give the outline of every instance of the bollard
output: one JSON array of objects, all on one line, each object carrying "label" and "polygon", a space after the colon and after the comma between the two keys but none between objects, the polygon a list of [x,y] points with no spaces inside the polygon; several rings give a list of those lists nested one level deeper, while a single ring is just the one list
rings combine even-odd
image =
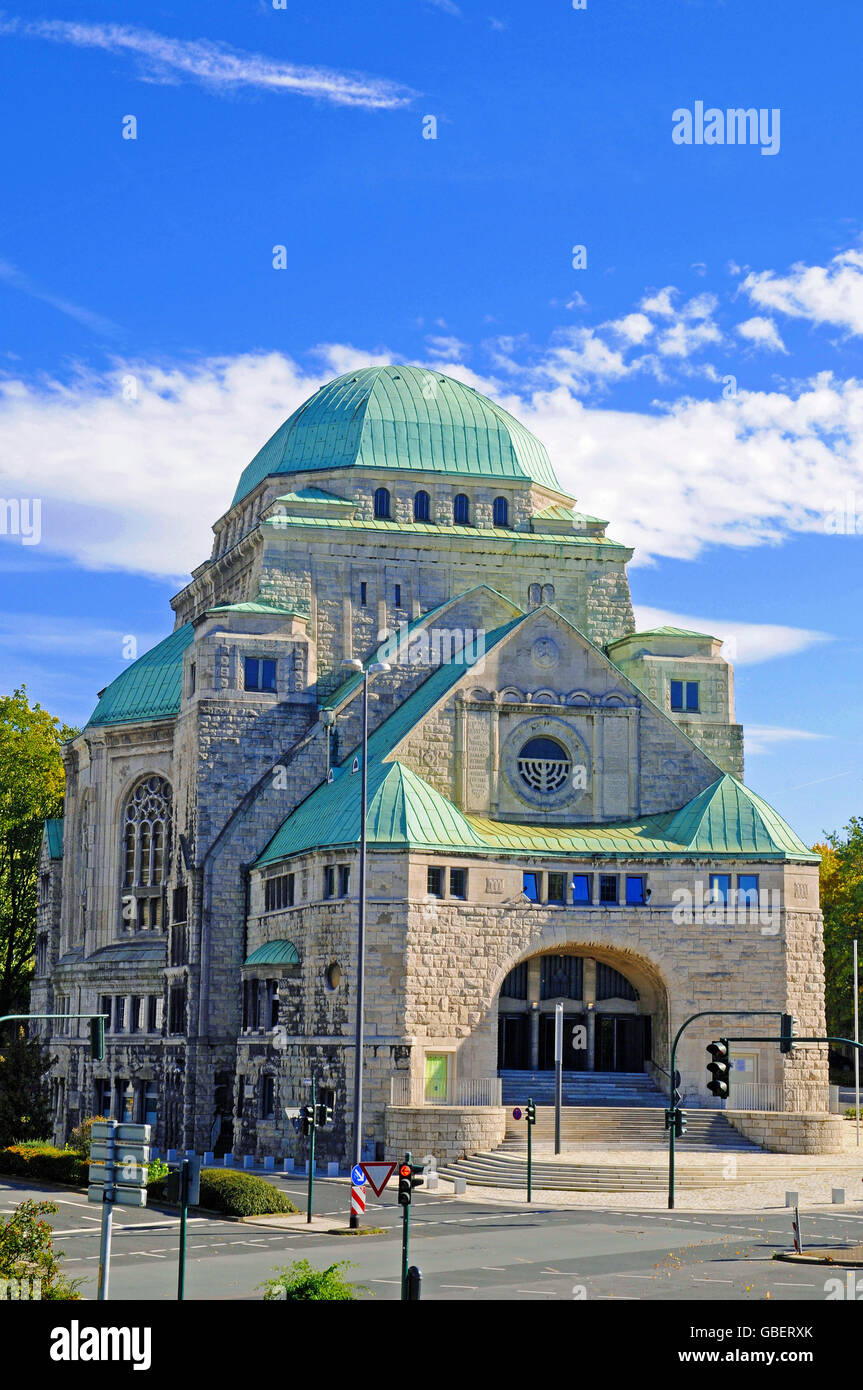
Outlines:
[{"label": "bollard", "polygon": [[832,1204],[845,1204],[845,1188],[832,1188]]},{"label": "bollard", "polygon": [[243,1169],[252,1169],[255,1165],[255,1159],[254,1155],[245,1155],[243,1158]]},{"label": "bollard", "polygon": [[203,1166],[212,1166],[214,1162],[214,1153],[211,1151],[206,1151],[203,1156]]},{"label": "bollard", "polygon": [[290,1156],[285,1156],[282,1167],[282,1171],[286,1173],[291,1173],[294,1171],[295,1163],[294,1158]]},{"label": "bollard", "polygon": [[405,1297],[405,1301],[419,1301],[421,1297],[421,1291],[422,1275],[420,1269],[416,1266],[410,1266],[407,1273]]},{"label": "bollard", "polygon": [[454,1195],[464,1195],[466,1192],[466,1179],[459,1177],[453,1178],[453,1189]]},{"label": "bollard", "polygon": [[327,1177],[339,1177],[339,1165],[337,1161],[329,1161],[327,1165]]},{"label": "bollard", "polygon": [[793,1208],[799,1205],[799,1194],[795,1191],[786,1191],[785,1196],[785,1204],[786,1208]]},{"label": "bollard", "polygon": [[187,1149],[185,1152],[185,1158],[192,1158],[196,1157],[196,1151],[193,1149]]},{"label": "bollard", "polygon": [[234,1161],[234,1157],[232,1152],[226,1152],[223,1158],[223,1163],[224,1167],[233,1167]]},{"label": "bollard", "polygon": [[428,1173],[425,1179],[426,1186],[428,1191],[437,1191],[439,1186],[439,1173],[435,1170]]},{"label": "bollard", "polygon": [[264,1167],[265,1171],[272,1171],[275,1167],[275,1160],[274,1156],[269,1155],[264,1158]]},{"label": "bollard", "polygon": [[167,1162],[169,1163],[178,1161],[178,1150],[175,1148],[168,1148],[167,1153]]}]

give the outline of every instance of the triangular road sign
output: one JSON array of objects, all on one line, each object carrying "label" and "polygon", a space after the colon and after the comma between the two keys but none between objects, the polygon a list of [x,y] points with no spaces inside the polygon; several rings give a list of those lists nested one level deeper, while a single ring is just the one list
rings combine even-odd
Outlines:
[{"label": "triangular road sign", "polygon": [[397,1167],[397,1163],[375,1162],[368,1162],[360,1165],[368,1180],[376,1196],[380,1196]]}]

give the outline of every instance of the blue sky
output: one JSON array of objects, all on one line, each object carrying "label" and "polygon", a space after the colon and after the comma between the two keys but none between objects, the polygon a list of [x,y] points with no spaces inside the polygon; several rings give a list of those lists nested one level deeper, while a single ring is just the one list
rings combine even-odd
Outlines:
[{"label": "blue sky", "polygon": [[[227,506],[240,472],[270,433],[322,381],[360,362],[402,360],[438,365],[499,399],[545,440],[560,474],[585,510],[610,518],[610,534],[638,548],[630,579],[642,624],[669,617],[720,633],[736,656],[737,714],[748,730],[747,780],[811,840],[863,810],[860,710],[863,500],[863,256],[860,220],[860,6],[764,0],[591,0],[579,11],[568,1],[367,0],[366,4],[214,0],[203,6],[59,0],[50,8],[33,0],[0,13],[3,211],[0,215],[0,477],[3,497],[41,499],[41,540],[0,534],[0,640],[6,689],[23,679],[49,709],[79,724],[132,648],[142,651],[171,627],[168,599],[209,551],[209,526]],[[673,113],[696,105],[770,112],[779,146],[674,143]],[[276,245],[286,247],[287,269],[272,268]],[[573,247],[586,247],[586,268],[573,268]],[[130,115],[138,138],[122,138]]]}]

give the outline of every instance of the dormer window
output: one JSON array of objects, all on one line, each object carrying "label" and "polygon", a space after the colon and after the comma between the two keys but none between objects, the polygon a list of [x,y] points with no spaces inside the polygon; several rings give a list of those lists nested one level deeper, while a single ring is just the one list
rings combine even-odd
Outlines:
[{"label": "dormer window", "polygon": [[391,514],[391,501],[389,489],[382,487],[375,490],[374,497],[374,515],[375,519],[389,519]]},{"label": "dormer window", "polygon": [[670,680],[670,707],[672,712],[698,713],[700,708],[699,697],[699,681]]},{"label": "dormer window", "polygon": [[276,692],[276,659],[247,657],[244,660],[244,687],[246,691],[265,692]]},{"label": "dormer window", "polygon": [[508,500],[502,496],[497,496],[493,502],[493,525],[497,528],[508,528],[509,524],[509,507]]},{"label": "dormer window", "polygon": [[470,504],[468,496],[464,494],[457,494],[453,500],[453,520],[455,525],[470,525]]},{"label": "dormer window", "polygon": [[415,494],[413,508],[414,522],[429,522],[431,513],[430,500],[430,494],[422,489]]}]

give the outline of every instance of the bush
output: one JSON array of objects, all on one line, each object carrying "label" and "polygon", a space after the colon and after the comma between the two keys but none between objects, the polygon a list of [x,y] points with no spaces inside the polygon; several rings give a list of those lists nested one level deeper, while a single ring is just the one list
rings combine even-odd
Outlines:
[{"label": "bush", "polygon": [[204,1169],[201,1174],[200,1195],[200,1206],[235,1216],[259,1215],[296,1212],[297,1208],[276,1186],[255,1175],[216,1169]]},{"label": "bush", "polygon": [[47,1144],[38,1147],[28,1144],[13,1146],[0,1150],[0,1173],[80,1186],[88,1184],[89,1162],[73,1152],[59,1149]]},{"label": "bush", "polygon": [[41,1285],[41,1298],[46,1299],[82,1299],[77,1287],[78,1281],[70,1281],[61,1272],[57,1256],[63,1253],[53,1249],[53,1232],[49,1222],[40,1218],[59,1211],[57,1203],[26,1200],[7,1216],[0,1216],[0,1278],[39,1281]]},{"label": "bush", "polygon": [[264,1301],[356,1300],[366,1291],[363,1287],[350,1284],[342,1277],[341,1270],[352,1267],[349,1261],[336,1262],[323,1270],[316,1269],[306,1260],[300,1260],[274,1271],[274,1276],[259,1286],[265,1288]]},{"label": "bush", "polygon": [[105,1123],[105,1116],[90,1116],[72,1130],[66,1145],[67,1149],[77,1153],[80,1157],[89,1159],[91,1148],[91,1137],[92,1125],[96,1122]]}]

